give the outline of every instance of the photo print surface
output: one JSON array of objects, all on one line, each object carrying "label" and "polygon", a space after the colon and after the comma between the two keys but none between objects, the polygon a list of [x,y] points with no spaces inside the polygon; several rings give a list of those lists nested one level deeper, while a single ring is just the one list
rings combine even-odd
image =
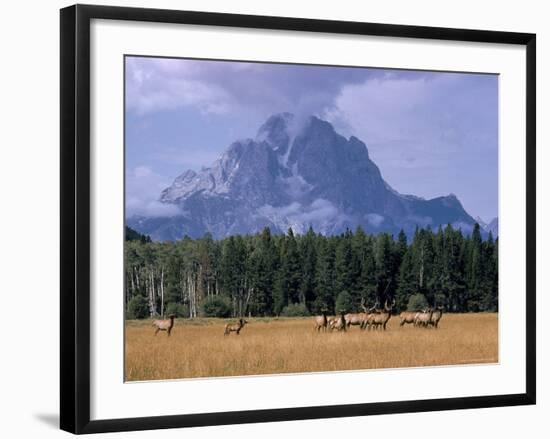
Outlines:
[{"label": "photo print surface", "polygon": [[486,74],[196,59],[125,56],[125,381],[132,381],[498,363],[498,75]]}]

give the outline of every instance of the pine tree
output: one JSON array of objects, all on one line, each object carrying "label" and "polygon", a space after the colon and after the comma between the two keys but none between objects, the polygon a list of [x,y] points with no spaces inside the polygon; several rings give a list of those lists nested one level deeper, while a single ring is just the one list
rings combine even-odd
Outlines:
[{"label": "pine tree", "polygon": [[408,248],[407,237],[403,229],[401,229],[398,235],[397,242],[395,248],[395,264],[398,268],[400,266],[406,252]]},{"label": "pine tree", "polygon": [[375,267],[375,279],[377,286],[377,300],[379,305],[383,305],[387,300],[391,300],[394,296],[395,292],[395,288],[393,276],[394,276],[394,266],[393,241],[390,235],[386,233],[382,233],[377,237],[376,244]]},{"label": "pine tree", "polygon": [[498,265],[496,264],[494,239],[490,231],[488,238],[482,245],[484,268],[483,276],[481,286],[481,295],[480,302],[481,310],[486,311],[496,311],[498,304]]},{"label": "pine tree", "polygon": [[301,273],[300,260],[295,237],[291,227],[288,229],[287,236],[281,241],[280,258],[280,263],[276,282],[274,304],[275,311],[278,315],[287,304],[299,302],[300,295]]},{"label": "pine tree", "polygon": [[354,285],[354,276],[353,257],[351,241],[351,233],[348,229],[345,234],[338,238],[335,256],[335,275],[336,273],[335,285],[337,292],[340,293],[347,291],[353,299]]},{"label": "pine tree", "polygon": [[301,274],[300,297],[299,301],[310,309],[312,304],[315,299],[316,248],[315,245],[316,236],[312,228],[310,227],[307,233],[301,238],[299,248],[299,256],[301,261]]},{"label": "pine tree", "polygon": [[[478,224],[468,236],[448,225],[434,233],[429,228],[417,229],[409,244],[403,231],[394,240],[390,234],[368,235],[359,227],[354,233],[348,230],[340,236],[324,236],[316,233],[310,228],[306,234],[295,236],[291,229],[284,235],[272,235],[269,227],[256,235],[234,236],[215,241],[209,234],[199,239],[185,238],[175,242],[143,242],[139,239],[125,241],[125,293],[126,307],[146,304],[146,312],[149,316],[170,312],[193,318],[204,312],[204,304],[210,300],[229,303],[232,316],[244,315],[266,316],[277,314],[290,305],[304,313],[335,312],[336,298],[351,311],[358,310],[362,298],[370,306],[376,302],[381,307],[386,300],[395,298],[397,309],[405,309],[412,296],[426,300],[432,306],[442,305],[450,312],[498,311],[498,241],[490,234],[484,241]],[[136,311],[127,314],[129,318],[143,314]]]},{"label": "pine tree", "polygon": [[400,311],[406,310],[411,296],[418,293],[418,288],[417,277],[414,270],[413,252],[409,249],[403,257],[403,259],[400,268],[398,286],[396,293],[396,308]]},{"label": "pine tree", "polygon": [[357,262],[357,272],[355,273],[356,281],[356,290],[361,298],[365,300],[367,304],[373,305],[377,299],[377,286],[375,278],[375,261],[373,247],[373,240],[365,234],[362,228],[358,226],[354,238],[354,244],[353,248],[354,256]]},{"label": "pine tree", "polygon": [[335,257],[334,255],[333,240],[325,238],[321,238],[318,248],[315,278],[316,296],[313,307],[313,311],[318,313],[324,308],[334,313],[334,304],[335,298],[334,294],[335,288],[335,279],[334,269]]},{"label": "pine tree", "polygon": [[254,255],[254,264],[255,272],[253,275],[253,286],[256,292],[255,297],[256,298],[255,309],[257,315],[271,315],[273,306],[273,293],[275,276],[277,269],[276,247],[269,228],[265,227],[259,236],[258,245]]},{"label": "pine tree", "polygon": [[469,311],[478,312],[482,307],[482,293],[481,291],[483,279],[483,256],[482,241],[479,224],[476,223],[469,241],[468,264],[466,274],[468,292],[466,296],[467,304],[467,309],[464,311]]}]

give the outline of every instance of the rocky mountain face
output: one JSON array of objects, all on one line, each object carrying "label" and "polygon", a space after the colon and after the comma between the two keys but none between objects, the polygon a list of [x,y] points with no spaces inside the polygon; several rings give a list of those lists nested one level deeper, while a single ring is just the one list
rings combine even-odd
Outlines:
[{"label": "rocky mountain face", "polygon": [[177,177],[171,186],[161,192],[160,201],[178,206],[181,214],[171,217],[133,217],[126,220],[129,226],[158,240],[175,240],[185,236],[200,237],[209,231],[216,239],[232,235],[255,233],[269,226],[274,233],[285,233],[290,226],[296,234],[304,233],[310,226],[317,232],[334,235],[361,225],[365,231],[373,233],[385,231],[396,233],[402,228],[410,236],[416,227],[451,225],[466,232],[471,230],[475,221],[464,209],[458,199],[453,194],[428,200],[396,192],[384,180],[377,165],[370,159],[367,147],[362,141],[353,136],[348,139],[337,133],[330,123],[313,116],[300,123],[291,113],[272,115],[259,129],[256,138],[236,141],[209,167],[197,172],[189,170]]}]

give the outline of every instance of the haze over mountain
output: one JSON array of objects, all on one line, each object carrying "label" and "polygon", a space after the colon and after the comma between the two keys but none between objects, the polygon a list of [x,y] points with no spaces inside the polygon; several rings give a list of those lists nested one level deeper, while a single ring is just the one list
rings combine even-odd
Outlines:
[{"label": "haze over mountain", "polygon": [[290,226],[296,234],[305,233],[310,226],[317,232],[327,235],[340,233],[358,226],[371,233],[385,232],[398,233],[401,228],[410,236],[417,227],[451,225],[468,233],[476,222],[464,209],[454,194],[428,199],[398,193],[385,182],[377,165],[370,159],[367,147],[362,141],[353,136],[348,139],[337,133],[331,124],[314,116],[301,120],[288,113],[272,115],[259,129],[256,138],[234,141],[212,165],[197,172],[189,170],[180,175],[160,195],[160,202],[178,207],[181,213],[171,217],[153,217],[133,216],[126,221],[129,226],[158,240],[175,240],[185,236],[200,237],[209,231],[216,239],[236,234],[251,234],[268,227],[275,233],[285,233]]},{"label": "haze over mountain", "polygon": [[497,237],[498,235],[498,217],[493,218],[489,223],[487,223],[481,219],[479,216],[475,218],[476,222],[480,225],[481,229],[487,233],[492,233],[493,237]]}]

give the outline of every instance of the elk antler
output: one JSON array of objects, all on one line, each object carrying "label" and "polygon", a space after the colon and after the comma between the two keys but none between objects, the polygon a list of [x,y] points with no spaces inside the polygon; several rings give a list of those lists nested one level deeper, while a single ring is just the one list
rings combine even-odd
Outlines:
[{"label": "elk antler", "polygon": [[376,303],[373,307],[366,309],[367,314],[368,313],[372,313],[371,312],[375,311],[376,307]]},{"label": "elk antler", "polygon": [[385,302],[384,309],[387,311],[391,311],[392,309],[395,305],[395,299],[393,299],[391,304],[392,305],[388,306],[388,301],[387,298]]}]

